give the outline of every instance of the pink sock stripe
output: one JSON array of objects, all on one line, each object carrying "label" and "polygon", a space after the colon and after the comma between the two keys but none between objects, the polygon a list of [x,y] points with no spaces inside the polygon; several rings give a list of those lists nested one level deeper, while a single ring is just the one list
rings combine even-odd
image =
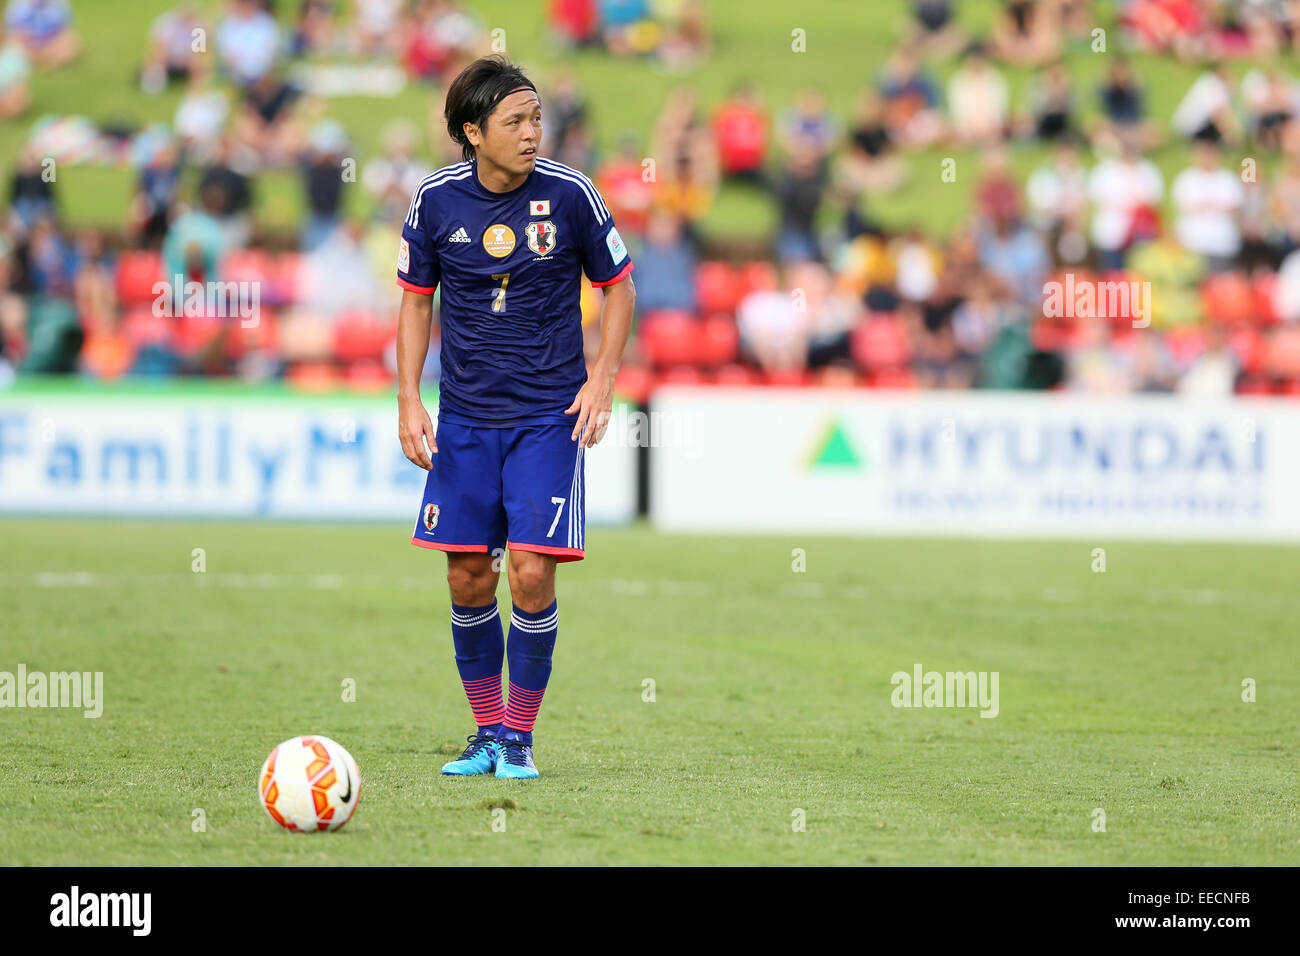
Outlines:
[{"label": "pink sock stripe", "polygon": [[477,724],[483,726],[499,724],[504,721],[506,712],[501,689],[501,674],[468,681],[462,680],[468,701]]},{"label": "pink sock stripe", "polygon": [[535,724],[545,690],[528,690],[511,683],[504,722],[506,727],[523,732],[531,732]]}]

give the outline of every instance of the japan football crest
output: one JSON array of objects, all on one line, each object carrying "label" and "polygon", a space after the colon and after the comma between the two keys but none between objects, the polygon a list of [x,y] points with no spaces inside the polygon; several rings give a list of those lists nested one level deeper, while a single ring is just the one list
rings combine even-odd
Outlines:
[{"label": "japan football crest", "polygon": [[534,253],[540,256],[549,255],[555,248],[557,231],[555,225],[549,220],[529,222],[526,228],[527,245]]},{"label": "japan football crest", "polygon": [[431,503],[426,506],[423,517],[426,528],[430,533],[436,528],[440,514],[440,510],[438,505]]}]

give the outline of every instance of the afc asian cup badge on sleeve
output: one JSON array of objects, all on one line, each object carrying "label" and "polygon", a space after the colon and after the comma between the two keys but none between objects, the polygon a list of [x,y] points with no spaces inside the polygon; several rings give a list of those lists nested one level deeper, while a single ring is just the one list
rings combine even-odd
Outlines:
[{"label": "afc asian cup badge on sleeve", "polygon": [[409,272],[410,258],[410,250],[408,241],[404,238],[400,238],[398,257],[398,267],[401,272]]},{"label": "afc asian cup badge on sleeve", "polygon": [[527,246],[536,254],[540,256],[549,255],[555,249],[557,230],[553,223],[549,220],[530,222],[526,228]]},{"label": "afc asian cup badge on sleeve", "polygon": [[426,506],[423,516],[423,520],[427,530],[431,533],[437,526],[440,514],[440,510],[438,505],[431,503]]},{"label": "afc asian cup badge on sleeve", "polygon": [[614,264],[616,265],[622,261],[627,255],[627,251],[616,228],[611,228],[606,237],[607,246]]}]

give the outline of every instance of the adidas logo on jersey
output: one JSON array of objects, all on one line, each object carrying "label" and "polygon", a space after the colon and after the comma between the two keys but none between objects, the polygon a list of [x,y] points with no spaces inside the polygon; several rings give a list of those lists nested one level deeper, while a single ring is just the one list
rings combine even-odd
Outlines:
[{"label": "adidas logo on jersey", "polygon": [[462,226],[455,231],[448,239],[449,242],[456,243],[469,243],[472,241],[468,235],[464,227]]}]

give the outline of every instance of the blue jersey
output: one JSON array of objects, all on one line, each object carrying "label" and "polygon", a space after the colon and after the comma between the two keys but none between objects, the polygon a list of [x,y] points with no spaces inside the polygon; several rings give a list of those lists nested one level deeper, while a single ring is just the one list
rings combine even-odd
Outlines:
[{"label": "blue jersey", "polygon": [[439,418],[459,424],[510,427],[526,424],[572,423],[574,417],[563,415],[586,380],[580,305],[582,271],[597,288],[618,282],[634,268],[600,193],[585,175],[560,163],[539,157],[523,185],[504,193],[491,192],[480,183],[474,161],[447,166],[426,178],[413,195],[399,246],[397,283],[408,290],[429,294],[441,283],[441,370]]}]

